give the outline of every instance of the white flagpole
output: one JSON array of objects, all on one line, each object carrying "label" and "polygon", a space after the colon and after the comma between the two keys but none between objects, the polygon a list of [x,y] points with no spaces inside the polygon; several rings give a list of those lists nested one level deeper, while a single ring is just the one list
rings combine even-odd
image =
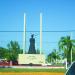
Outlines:
[{"label": "white flagpole", "polygon": [[42,13],[40,13],[40,55],[42,52]]},{"label": "white flagpole", "polygon": [[24,12],[24,27],[23,38],[23,55],[26,51],[26,14]]}]

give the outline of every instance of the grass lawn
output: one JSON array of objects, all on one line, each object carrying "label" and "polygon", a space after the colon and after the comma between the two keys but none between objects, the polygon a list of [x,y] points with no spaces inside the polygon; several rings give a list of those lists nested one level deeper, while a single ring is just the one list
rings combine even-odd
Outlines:
[{"label": "grass lawn", "polygon": [[0,68],[0,72],[59,72],[57,73],[61,72],[59,73],[65,73],[66,71],[66,69],[28,69],[24,68],[26,69],[22,68]]}]

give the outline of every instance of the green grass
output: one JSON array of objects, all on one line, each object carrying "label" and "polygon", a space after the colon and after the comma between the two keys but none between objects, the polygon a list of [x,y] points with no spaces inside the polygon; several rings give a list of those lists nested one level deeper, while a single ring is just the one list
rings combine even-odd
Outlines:
[{"label": "green grass", "polygon": [[61,64],[54,64],[51,66],[60,66],[61,67],[66,65],[59,63]]},{"label": "green grass", "polygon": [[0,72],[60,72],[65,73],[67,71],[64,69],[30,69],[18,68],[0,68]]}]

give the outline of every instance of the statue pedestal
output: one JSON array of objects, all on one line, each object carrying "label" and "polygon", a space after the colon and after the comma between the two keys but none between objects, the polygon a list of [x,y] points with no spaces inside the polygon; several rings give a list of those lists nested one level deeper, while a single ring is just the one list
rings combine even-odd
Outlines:
[{"label": "statue pedestal", "polygon": [[42,65],[45,64],[45,55],[43,54],[19,54],[18,59],[18,64],[38,64]]}]

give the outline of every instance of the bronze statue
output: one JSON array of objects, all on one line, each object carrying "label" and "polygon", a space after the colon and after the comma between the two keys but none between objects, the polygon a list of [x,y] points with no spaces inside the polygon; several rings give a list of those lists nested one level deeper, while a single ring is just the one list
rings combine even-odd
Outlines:
[{"label": "bronze statue", "polygon": [[35,45],[35,41],[34,34],[32,34],[30,40],[30,44],[28,54],[36,54]]}]

